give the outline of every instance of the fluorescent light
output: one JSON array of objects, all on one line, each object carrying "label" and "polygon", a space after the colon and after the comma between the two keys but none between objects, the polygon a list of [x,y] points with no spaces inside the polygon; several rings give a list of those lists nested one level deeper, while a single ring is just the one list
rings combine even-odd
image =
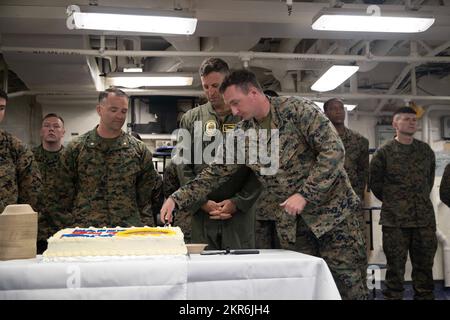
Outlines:
[{"label": "fluorescent light", "polygon": [[422,32],[426,30],[433,24],[435,20],[430,14],[414,12],[388,12],[381,15],[369,15],[360,11],[339,9],[332,9],[324,8],[313,20],[312,29],[316,30],[339,31],[374,32],[384,32],[413,33]]},{"label": "fluorescent light", "polygon": [[172,73],[174,74],[166,73],[109,73],[107,76],[107,83],[112,86],[115,86],[128,88],[151,87],[179,86],[188,86],[192,85],[193,80],[193,76],[180,73]]},{"label": "fluorescent light", "polygon": [[138,67],[134,67],[126,68],[124,66],[123,71],[124,72],[143,72],[143,69]]},{"label": "fluorescent light", "polygon": [[334,89],[345,81],[355,73],[356,73],[360,66],[340,66],[334,65],[327,70],[311,87],[312,90],[322,92],[329,91]]},{"label": "fluorescent light", "polygon": [[[356,108],[357,105],[355,104],[344,104],[344,108],[345,107],[347,111],[351,111]],[[324,102],[316,101],[312,101],[317,105],[318,105],[321,110],[323,111],[323,108]]]},{"label": "fluorescent light", "polygon": [[67,26],[71,29],[101,30],[106,31],[133,32],[146,33],[169,34],[175,34],[190,35],[194,33],[197,25],[197,18],[187,17],[172,16],[173,12],[162,14],[149,15],[137,14],[98,13],[96,12],[81,12],[78,6],[73,5],[68,7],[67,11],[69,15],[67,22]]}]

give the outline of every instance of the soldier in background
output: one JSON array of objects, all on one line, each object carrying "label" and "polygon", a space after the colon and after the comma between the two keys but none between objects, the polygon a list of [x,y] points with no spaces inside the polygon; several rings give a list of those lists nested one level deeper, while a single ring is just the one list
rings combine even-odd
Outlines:
[{"label": "soldier in background", "polygon": [[417,123],[416,112],[411,107],[402,107],[395,112],[393,118],[393,126],[397,132],[395,138],[389,141],[376,151],[370,163],[370,187],[375,196],[382,202],[382,206],[380,222],[382,226],[383,240],[383,248],[387,261],[387,268],[385,282],[386,288],[383,292],[385,299],[403,299],[403,286],[406,260],[409,252],[412,265],[412,279],[414,291],[414,299],[434,299],[433,289],[434,285],[432,272],[433,260],[437,249],[436,224],[434,211],[430,196],[435,176],[435,154],[428,144],[415,139],[413,136],[417,130]]},{"label": "soldier in background", "polygon": [[[208,250],[231,248],[229,249],[255,248],[255,203],[261,191],[261,186],[253,172],[245,167],[234,174],[230,181],[212,186],[209,194],[188,208],[192,213],[192,241],[196,243],[208,243]],[[229,130],[233,130],[240,118],[232,115],[231,110],[224,102],[219,90],[222,81],[229,72],[229,68],[225,61],[217,58],[208,58],[202,64],[199,71],[203,89],[208,100],[206,104],[197,107],[185,113],[180,121],[180,128],[188,130],[194,138],[194,122],[201,121],[202,125],[202,137],[206,135],[212,138],[217,130],[224,135]],[[203,163],[201,164],[183,164],[178,166],[178,174],[181,185],[193,180],[209,164]],[[202,153],[209,142],[204,142],[202,148]],[[196,149],[192,143],[192,153]],[[191,159],[195,158],[193,153]]]},{"label": "soldier in background", "polygon": [[[0,129],[0,183],[2,187],[0,191],[0,214],[4,210],[7,205],[16,204],[29,204],[37,212],[39,208],[38,201],[42,186],[42,182],[38,167],[31,150],[21,141],[4,130]],[[2,90],[0,90],[0,122],[2,122],[4,117],[8,99],[8,95]]]},{"label": "soldier in background", "polygon": [[440,198],[443,203],[450,207],[450,164],[447,164],[444,171],[440,185],[440,189],[439,190],[440,194]]},{"label": "soldier in background", "polygon": [[[344,104],[340,99],[332,98],[325,102],[323,107],[325,115],[328,117],[336,129],[343,143],[345,151],[345,158],[344,167],[350,180],[352,187],[361,200],[361,207],[357,214],[359,225],[365,241],[367,251],[367,226],[365,216],[363,209],[365,191],[368,180],[369,170],[369,143],[367,139],[355,131],[345,127],[345,113]],[[367,262],[362,268],[363,276],[366,277],[367,273]]]},{"label": "soldier in background", "polygon": [[57,194],[59,177],[61,173],[61,163],[60,159],[63,148],[62,142],[65,133],[64,122],[63,118],[54,113],[50,113],[43,117],[40,133],[41,137],[41,144],[33,149],[34,156],[39,167],[43,184],[43,188],[40,196],[41,200],[38,239],[38,253],[42,253],[46,248],[47,243],[46,240],[52,235],[61,229],[71,225],[70,215],[65,214],[66,209],[61,206],[66,195],[62,193]]},{"label": "soldier in background", "polygon": [[69,143],[64,150],[61,159],[63,168],[61,186],[68,196],[73,195],[69,211],[72,213],[75,226],[87,227],[92,226],[101,227],[106,226],[110,227],[121,226],[126,227],[143,225],[141,215],[145,207],[151,204],[151,194],[157,185],[161,185],[161,177],[155,170],[152,159],[152,154],[144,143],[121,130],[126,118],[129,100],[127,94],[118,89],[110,88],[99,94],[99,101],[96,109],[100,119],[98,126]]},{"label": "soldier in background", "polygon": [[[322,257],[328,264],[343,299],[367,299],[368,291],[360,270],[366,259],[364,244],[355,213],[359,208],[359,199],[351,187],[350,182],[344,168],[344,147],[336,131],[329,120],[312,102],[296,97],[281,97],[268,99],[264,94],[254,74],[246,70],[238,70],[226,77],[220,88],[226,103],[230,105],[234,115],[242,116],[243,120],[236,128],[246,131],[250,129],[277,128],[279,135],[279,169],[272,175],[262,174],[263,164],[246,162],[246,167],[251,168],[270,191],[271,201],[278,205],[274,214],[278,217],[282,215],[286,216],[297,217],[297,229],[294,238],[283,239],[281,245],[285,250],[294,246],[300,252]],[[194,197],[203,197],[212,186],[226,180],[244,165],[228,165],[214,164],[202,171],[196,179],[181,188],[167,199],[161,210],[161,219],[171,219],[171,213],[175,207],[184,208],[194,201]],[[279,236],[284,237],[290,235],[286,233]]]}]

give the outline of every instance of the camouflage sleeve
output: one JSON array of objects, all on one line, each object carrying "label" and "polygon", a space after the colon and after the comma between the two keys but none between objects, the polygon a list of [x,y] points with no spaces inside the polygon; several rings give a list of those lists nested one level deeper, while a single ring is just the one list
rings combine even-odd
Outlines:
[{"label": "camouflage sleeve", "polygon": [[62,209],[68,213],[72,213],[76,194],[77,194],[78,182],[77,184],[78,177],[78,173],[77,158],[79,150],[73,141],[65,148],[64,148],[61,154],[61,169],[59,181],[56,185],[60,186],[55,194],[65,194],[66,196],[62,199],[54,199],[54,201],[61,201],[61,205]]},{"label": "camouflage sleeve", "polygon": [[296,113],[292,115],[296,122],[296,126],[307,142],[307,143],[316,153],[316,163],[311,169],[305,182],[298,192],[309,202],[318,204],[325,199],[336,180],[344,169],[344,146],[338,134],[326,116],[317,109],[308,105],[301,106],[297,105]]},{"label": "camouflage sleeve", "polygon": [[440,198],[443,203],[450,207],[450,164],[447,164],[441,180],[439,192],[440,192]]},{"label": "camouflage sleeve", "polygon": [[430,175],[428,181],[429,179],[429,188],[430,192],[432,191],[434,184],[435,177],[436,163],[436,159],[434,151],[429,147],[430,159]]},{"label": "camouflage sleeve", "polygon": [[382,150],[377,150],[373,156],[370,165],[369,182],[369,186],[374,195],[381,201],[383,201],[383,190],[385,170],[385,158],[384,154]]},{"label": "camouflage sleeve", "polygon": [[23,203],[30,204],[34,210],[38,210],[40,206],[40,193],[42,189],[42,181],[37,162],[35,160],[32,151],[25,146],[20,140],[13,138],[12,143],[12,148],[15,152],[16,164],[16,168],[18,187],[19,192],[18,197],[18,203]]},{"label": "camouflage sleeve", "polygon": [[167,198],[180,187],[180,183],[178,178],[177,169],[176,165],[174,163],[170,163],[165,169],[163,175],[163,187],[164,197]]},{"label": "camouflage sleeve", "polygon": [[192,206],[197,203],[199,199],[206,199],[208,194],[213,190],[216,185],[220,185],[226,182],[229,178],[232,175],[238,171],[241,165],[229,165],[231,164],[223,165],[213,164],[213,165],[206,167],[195,179],[190,181],[171,195],[171,196],[176,203],[179,209],[184,210]]},{"label": "camouflage sleeve", "polygon": [[261,183],[259,182],[254,173],[249,171],[249,175],[248,173],[246,182],[241,190],[237,193],[231,199],[235,204],[238,209],[242,212],[246,212],[250,209],[261,194],[263,188]]},{"label": "camouflage sleeve", "polygon": [[360,184],[358,187],[358,195],[364,195],[368,181],[369,177],[369,143],[367,139],[363,138],[361,142],[361,150],[360,157],[358,160],[358,168],[359,178],[358,180]]},{"label": "camouflage sleeve", "polygon": [[137,198],[138,205],[141,213],[145,207],[152,206],[152,212],[158,207],[162,199],[163,194],[162,185],[162,180],[161,176],[157,173],[154,167],[152,159],[152,155],[149,149],[143,145],[141,151],[141,171],[138,177],[136,182]]}]

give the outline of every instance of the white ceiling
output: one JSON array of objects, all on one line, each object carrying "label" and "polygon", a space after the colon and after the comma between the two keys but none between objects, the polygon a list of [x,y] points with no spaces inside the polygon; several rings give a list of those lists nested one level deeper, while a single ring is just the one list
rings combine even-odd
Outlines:
[{"label": "white ceiling", "polygon": [[[30,93],[38,93],[43,100],[47,94],[71,94],[80,99],[96,95],[96,83],[102,79],[99,75],[110,70],[120,70],[126,64],[141,63],[147,71],[196,72],[200,63],[206,56],[221,55],[234,68],[240,68],[246,63],[256,73],[265,87],[285,93],[301,95],[325,99],[332,95],[344,97],[348,102],[357,101],[359,111],[380,112],[395,104],[401,104],[409,100],[428,105],[437,101],[441,104],[450,104],[450,0],[412,1],[412,5],[435,16],[436,22],[429,30],[418,34],[392,34],[313,31],[311,25],[312,17],[329,4],[325,1],[294,1],[290,16],[286,1],[274,0],[236,1],[219,0],[121,1],[116,0],[64,1],[59,0],[13,1],[0,0],[0,50],[7,65],[23,82]],[[79,5],[83,11],[111,7],[143,13],[147,10],[172,10],[176,7],[193,12],[199,20],[195,34],[191,36],[167,36],[132,34],[106,34],[105,39],[106,54],[99,52],[101,33],[66,29],[66,7],[72,4]],[[310,92],[310,86],[336,58],[345,59],[350,63],[357,54],[360,59],[356,62],[361,66],[357,75],[334,92],[318,95]],[[181,90],[152,90],[140,94],[153,94],[195,95],[200,93],[200,84],[197,78],[192,87]],[[380,5],[381,11],[405,10],[404,2],[394,1],[371,0]],[[366,8],[370,1],[345,3],[344,8]],[[416,70],[416,86],[411,85],[411,69]],[[131,53],[120,57],[115,50],[127,50]],[[145,54],[136,54],[141,50],[152,51]],[[385,57],[390,57],[391,62],[381,61]],[[179,52],[189,52],[187,57]],[[23,52],[30,48],[33,52]]]}]

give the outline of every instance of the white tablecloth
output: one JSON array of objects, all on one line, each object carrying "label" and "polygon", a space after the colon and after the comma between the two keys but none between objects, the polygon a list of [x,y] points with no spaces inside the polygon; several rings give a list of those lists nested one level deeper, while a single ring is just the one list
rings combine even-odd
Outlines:
[{"label": "white tablecloth", "polygon": [[39,255],[36,259],[0,261],[0,299],[163,299],[194,300],[199,299],[210,300],[217,299],[230,300],[253,299],[341,299],[328,267],[323,259],[291,251],[279,250],[261,250],[261,254],[243,255],[226,255],[178,257],[167,258],[120,260],[92,262],[43,262]]}]

